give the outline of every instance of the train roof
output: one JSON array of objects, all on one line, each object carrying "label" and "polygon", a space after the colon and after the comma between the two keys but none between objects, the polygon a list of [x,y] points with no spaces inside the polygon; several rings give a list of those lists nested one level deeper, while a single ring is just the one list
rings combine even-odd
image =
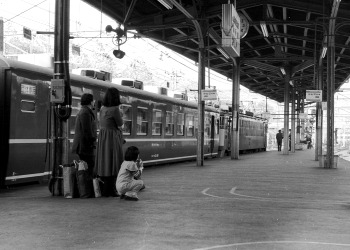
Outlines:
[{"label": "train roof", "polygon": [[[136,89],[125,86],[120,85],[113,83],[82,76],[74,74],[70,74],[71,80],[85,83],[92,86],[110,87],[114,87],[123,93],[129,93],[137,96],[141,96],[144,98],[149,99],[154,101],[169,102],[175,105],[179,105],[197,109],[198,105],[197,103],[177,99],[167,96],[149,92],[147,91]],[[49,68],[42,67],[40,66],[18,61],[13,60],[0,56],[0,68],[9,68],[11,69],[37,73],[39,72],[45,75],[53,76],[53,70]],[[218,112],[217,109],[209,106],[205,106],[205,110],[213,112]]]}]

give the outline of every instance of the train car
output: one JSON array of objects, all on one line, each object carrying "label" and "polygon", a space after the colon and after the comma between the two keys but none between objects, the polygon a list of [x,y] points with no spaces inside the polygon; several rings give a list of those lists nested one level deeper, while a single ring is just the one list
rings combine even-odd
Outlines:
[{"label": "train car", "polygon": [[[243,114],[241,111],[238,116],[239,142],[239,151],[241,154],[249,152],[257,152],[266,151],[267,143],[267,120],[263,118],[259,117],[255,117],[250,114]],[[224,108],[220,107],[220,117],[219,140],[219,152],[220,156],[230,153],[231,149],[231,145],[230,141],[231,135],[232,117],[231,112],[229,112],[230,107],[226,106]]]},{"label": "train car", "polygon": [[[46,180],[51,172],[49,161],[50,145],[50,82],[54,72],[49,69],[0,57],[0,89],[1,135],[0,139],[2,155],[0,165],[1,183],[7,185],[17,183]],[[97,103],[101,102],[107,87],[114,87],[119,89],[123,103],[120,107],[123,113],[124,124],[123,132],[126,142],[124,149],[131,145],[139,147],[145,166],[150,165],[192,159],[196,158],[198,118],[197,113],[197,104],[147,92],[142,90],[119,85],[99,80],[72,74],[71,79],[72,101],[72,115],[68,122],[70,143],[74,136],[75,118],[80,108],[80,98],[83,93],[92,93]],[[205,107],[204,156],[209,157],[218,155],[219,131],[219,113],[217,109],[210,107]],[[76,155],[69,155],[71,161]]]}]

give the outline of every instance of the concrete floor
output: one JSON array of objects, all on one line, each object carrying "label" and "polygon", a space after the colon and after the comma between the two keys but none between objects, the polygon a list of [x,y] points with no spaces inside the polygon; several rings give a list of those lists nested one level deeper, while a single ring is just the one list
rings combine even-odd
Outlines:
[{"label": "concrete floor", "polygon": [[350,249],[350,162],[339,158],[338,169],[320,169],[318,162],[314,161],[313,150],[303,150],[286,155],[276,151],[242,155],[240,160],[231,160],[226,158],[206,160],[203,167],[197,167],[195,162],[189,162],[146,168],[143,177],[147,188],[139,194],[140,201],[128,201],[117,198],[75,199],[67,199],[51,196],[46,185],[32,185],[24,187],[15,187],[9,190],[2,190],[0,194],[0,249],[145,249],[319,249]]}]

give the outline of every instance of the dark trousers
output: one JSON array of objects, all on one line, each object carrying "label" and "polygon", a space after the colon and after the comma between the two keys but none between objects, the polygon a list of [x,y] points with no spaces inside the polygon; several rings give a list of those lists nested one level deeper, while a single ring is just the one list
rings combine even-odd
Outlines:
[{"label": "dark trousers", "polygon": [[277,142],[278,146],[278,151],[281,151],[282,141],[278,142],[280,141]]},{"label": "dark trousers", "polygon": [[105,197],[109,197],[110,196],[114,197],[118,196],[118,194],[116,190],[116,177],[114,176],[100,176],[100,178],[103,183],[100,183],[101,191],[101,195]]}]

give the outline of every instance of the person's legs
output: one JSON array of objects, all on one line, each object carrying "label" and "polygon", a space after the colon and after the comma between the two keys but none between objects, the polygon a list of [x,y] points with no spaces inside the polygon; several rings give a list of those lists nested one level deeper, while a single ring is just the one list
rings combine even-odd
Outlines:
[{"label": "person's legs", "polygon": [[123,191],[125,196],[123,196],[123,198],[133,200],[138,200],[138,198],[137,193],[143,188],[144,184],[145,183],[141,180],[132,180],[131,182],[126,185]]}]

